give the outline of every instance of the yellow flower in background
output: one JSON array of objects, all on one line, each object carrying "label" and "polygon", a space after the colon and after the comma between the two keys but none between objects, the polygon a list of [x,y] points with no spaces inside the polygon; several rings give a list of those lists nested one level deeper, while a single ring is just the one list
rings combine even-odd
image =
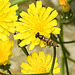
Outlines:
[{"label": "yellow flower in background", "polygon": [[69,3],[65,0],[59,0],[59,4],[60,4],[62,9],[64,12],[68,12],[69,11],[71,7]]},{"label": "yellow flower in background", "polygon": [[33,3],[29,5],[29,9],[27,10],[28,12],[29,13],[23,12],[20,14],[22,18],[18,19],[23,23],[19,23],[16,27],[16,29],[19,33],[14,36],[15,39],[22,39],[22,42],[19,44],[22,48],[22,46],[30,44],[29,50],[32,50],[35,46],[36,45],[40,44],[41,47],[44,47],[45,46],[43,41],[42,41],[38,38],[35,37],[35,36],[37,33],[38,32],[42,35],[43,35],[48,38],[50,37],[50,33],[57,34],[59,34],[60,30],[59,28],[55,27],[57,24],[57,23],[56,19],[54,19],[57,15],[58,14],[56,10],[52,9],[51,7],[45,8],[46,7],[42,7],[42,2],[41,1],[37,1],[36,3],[36,7],[34,3]]},{"label": "yellow flower in background", "polygon": [[15,28],[15,22],[17,21],[16,10],[18,9],[17,5],[15,5],[11,7],[9,6],[11,5],[9,1],[10,0],[0,0],[0,40],[1,38],[4,42],[5,41],[9,38],[7,36],[11,35],[10,34],[9,32],[14,33],[15,29],[14,26]]},{"label": "yellow flower in background", "polygon": [[[32,56],[28,56],[26,59],[28,63],[24,63],[24,62],[21,63],[21,67],[22,69],[21,70],[22,74],[35,74],[48,73],[50,71],[52,63],[53,58],[51,58],[51,55],[47,54],[46,58],[45,55],[43,51],[40,51],[38,55],[35,51],[34,53],[33,51]],[[60,68],[58,66],[57,58],[56,58],[54,67],[53,72],[53,74],[56,74],[60,72]]]},{"label": "yellow flower in background", "polygon": [[12,54],[13,42],[8,41],[10,40],[4,41],[0,40],[0,65],[3,65],[10,64],[10,60],[9,59],[13,53]]}]

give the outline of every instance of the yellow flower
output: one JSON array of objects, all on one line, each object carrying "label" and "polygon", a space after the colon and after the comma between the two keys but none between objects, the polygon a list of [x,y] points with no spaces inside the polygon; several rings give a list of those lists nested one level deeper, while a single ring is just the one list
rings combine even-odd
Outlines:
[{"label": "yellow flower", "polygon": [[43,7],[42,6],[42,2],[41,1],[37,1],[36,3],[36,7],[33,2],[31,5],[30,3],[29,7],[28,12],[29,13],[23,12],[20,14],[22,18],[20,18],[20,21],[23,23],[19,23],[16,27],[16,29],[19,33],[14,36],[15,39],[22,39],[22,42],[19,44],[22,48],[22,46],[30,44],[29,50],[32,50],[35,46],[36,45],[40,44],[41,47],[44,47],[45,46],[43,41],[42,41],[38,38],[35,37],[35,36],[37,33],[38,32],[42,35],[43,35],[48,38],[50,37],[50,33],[57,34],[59,34],[60,29],[54,26],[58,25],[57,24],[57,23],[56,19],[54,19],[57,15],[58,14],[56,10],[55,10],[50,7],[47,8]]},{"label": "yellow flower", "polygon": [[[28,56],[26,59],[28,63],[24,63],[24,62],[21,63],[21,67],[22,69],[21,70],[22,74],[35,74],[48,73],[50,71],[52,63],[53,58],[51,58],[51,55],[47,54],[46,58],[45,55],[43,51],[40,51],[38,55],[35,51],[34,53],[33,51],[32,56]],[[60,72],[60,68],[56,66],[58,66],[57,58],[56,58],[54,68],[53,70],[53,74],[56,74]]]},{"label": "yellow flower", "polygon": [[0,40],[1,38],[4,42],[5,41],[9,38],[7,36],[11,35],[10,34],[9,32],[14,33],[15,29],[14,26],[15,28],[15,23],[17,19],[16,12],[17,8],[18,9],[17,5],[15,5],[11,7],[9,6],[11,5],[9,1],[10,0],[0,0]]},{"label": "yellow flower", "polygon": [[10,60],[9,59],[12,54],[13,54],[12,51],[13,46],[13,42],[9,42],[9,40],[5,41],[0,40],[0,65],[3,65],[10,64]]},{"label": "yellow flower", "polygon": [[59,0],[59,4],[60,4],[62,9],[64,12],[68,12],[69,11],[71,7],[69,3],[65,0]]}]

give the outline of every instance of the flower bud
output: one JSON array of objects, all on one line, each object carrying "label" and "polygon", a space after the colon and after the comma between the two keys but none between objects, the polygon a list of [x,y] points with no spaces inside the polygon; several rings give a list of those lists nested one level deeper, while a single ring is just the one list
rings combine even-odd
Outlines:
[{"label": "flower bud", "polygon": [[70,4],[65,0],[60,0],[58,1],[61,6],[62,10],[65,12],[69,12],[69,11],[71,8]]}]

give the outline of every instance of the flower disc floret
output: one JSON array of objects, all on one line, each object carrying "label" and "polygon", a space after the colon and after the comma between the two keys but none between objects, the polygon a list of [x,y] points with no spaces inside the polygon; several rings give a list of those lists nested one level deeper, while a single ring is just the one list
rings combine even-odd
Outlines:
[{"label": "flower disc floret", "polygon": [[18,9],[17,5],[15,5],[11,7],[9,6],[11,5],[9,1],[10,0],[0,0],[0,40],[1,38],[4,42],[5,41],[9,38],[7,36],[11,35],[10,34],[9,32],[14,33],[15,29],[14,26],[15,28],[15,23],[17,20],[16,10]]},{"label": "flower disc floret", "polygon": [[29,9],[26,11],[29,13],[23,12],[20,14],[22,18],[18,19],[23,23],[19,23],[16,27],[16,31],[20,32],[13,37],[16,39],[22,39],[22,42],[19,44],[22,48],[22,46],[30,44],[29,50],[32,50],[35,46],[36,45],[40,44],[41,47],[44,47],[45,46],[43,41],[42,41],[38,38],[35,37],[35,36],[37,33],[38,32],[42,35],[43,35],[47,38],[51,37],[50,36],[50,33],[57,34],[59,34],[60,30],[59,28],[55,27],[57,24],[57,23],[56,19],[54,19],[57,15],[58,14],[56,10],[55,10],[50,7],[47,8],[43,7],[42,6],[42,2],[41,1],[37,1],[36,3],[36,7],[34,3],[33,3],[29,5]]},{"label": "flower disc floret", "polygon": [[8,41],[10,40],[4,41],[0,40],[0,65],[3,65],[10,64],[10,60],[9,59],[13,53],[12,54],[13,42]]},{"label": "flower disc floret", "polygon": [[[34,53],[33,51],[32,56],[28,56],[26,59],[28,63],[24,63],[24,62],[21,63],[21,67],[22,69],[21,70],[22,74],[37,74],[46,73],[50,72],[53,59],[52,57],[51,59],[51,55],[47,54],[46,58],[45,55],[43,51],[40,51],[38,55],[35,51]],[[53,72],[53,74],[56,74],[60,72],[60,68],[56,66],[58,66],[57,58],[56,58],[54,67]]]}]

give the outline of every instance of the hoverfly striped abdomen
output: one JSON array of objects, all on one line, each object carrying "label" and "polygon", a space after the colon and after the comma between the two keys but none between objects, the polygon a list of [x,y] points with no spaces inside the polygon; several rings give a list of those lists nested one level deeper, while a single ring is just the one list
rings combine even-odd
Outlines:
[{"label": "hoverfly striped abdomen", "polygon": [[58,43],[55,43],[51,40],[47,38],[46,38],[42,35],[40,35],[39,31],[35,36],[35,37],[40,39],[41,40],[42,40],[48,44],[46,45],[50,45],[56,47],[60,47],[56,44]]},{"label": "hoverfly striped abdomen", "polygon": [[47,45],[51,45],[52,43],[53,42],[49,39],[48,38],[44,38],[43,41],[47,43]]}]

